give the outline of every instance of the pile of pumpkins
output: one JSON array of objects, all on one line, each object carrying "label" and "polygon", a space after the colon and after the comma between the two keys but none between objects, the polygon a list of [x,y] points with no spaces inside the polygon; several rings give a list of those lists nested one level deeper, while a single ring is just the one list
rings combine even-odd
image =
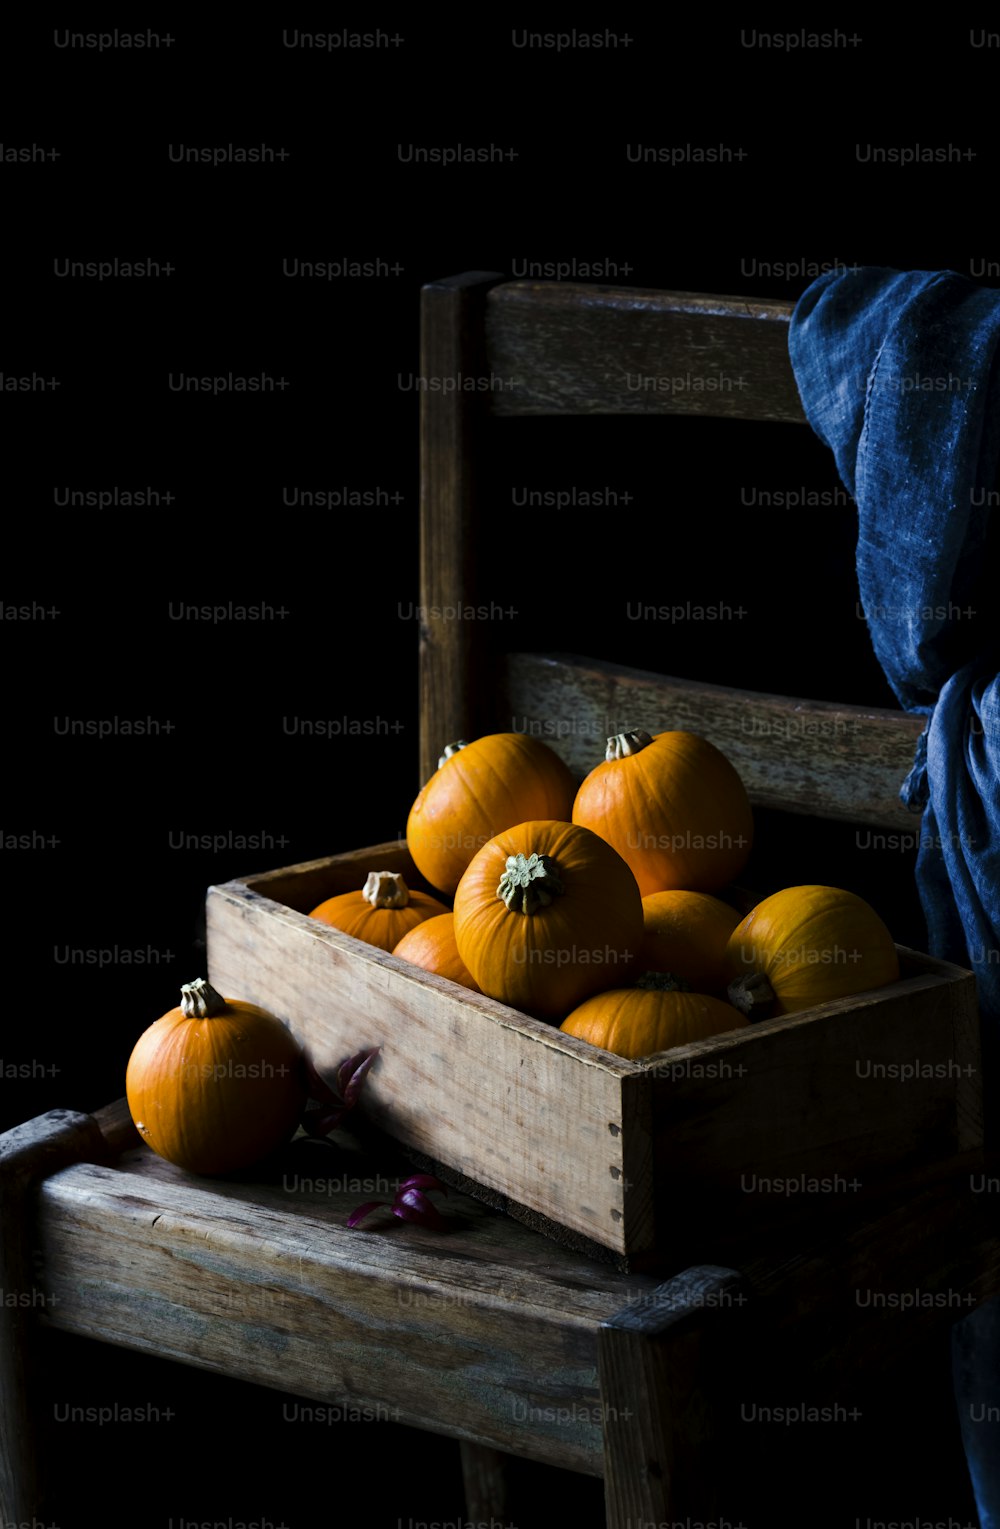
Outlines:
[{"label": "pile of pumpkins", "polygon": [[[450,746],[408,815],[407,840],[412,860],[426,882],[454,903],[408,887],[399,873],[372,871],[362,889],[330,898],[313,910],[312,916],[452,981],[546,1020],[606,1051],[634,1060],[742,1026],[759,1016],[786,1014],[895,981],[900,972],[891,935],[870,905],[850,892],[821,886],[796,886],[767,897],[744,916],[721,897],[748,860],[753,829],[750,803],[736,770],[716,747],[689,732],[628,732],[610,738],[606,757],[577,788],[564,762],[540,740],[511,732]],[[302,1047],[276,1017],[250,1003],[223,997],[202,978],[183,987],[181,1004],[146,1029],[133,1049],[126,1073],[126,1095],[137,1130],[151,1149],[190,1172],[213,1175],[251,1166],[290,1137],[318,1080],[310,1080]]]},{"label": "pile of pumpkins", "polygon": [[362,889],[324,900],[310,915],[445,978],[550,1022],[606,1051],[633,1060],[739,1027],[756,1018],[787,1014],[898,980],[896,947],[885,924],[863,899],[845,890],[811,885],[788,888],[764,899],[744,915],[716,894],[731,886],[750,854],[754,824],[747,793],[733,764],[710,742],[689,732],[632,730],[608,739],[606,758],[577,787],[566,765],[543,741],[525,734],[499,733],[450,745],[409,813],[406,845],[424,881],[454,903],[408,888],[401,873],[372,871]]}]

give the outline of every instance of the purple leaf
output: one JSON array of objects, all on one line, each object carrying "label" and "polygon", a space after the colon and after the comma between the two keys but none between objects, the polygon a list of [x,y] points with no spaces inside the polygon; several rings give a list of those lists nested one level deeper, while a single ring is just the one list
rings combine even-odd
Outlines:
[{"label": "purple leaf", "polygon": [[412,1189],[421,1190],[439,1190],[447,1196],[448,1192],[447,1187],[432,1175],[420,1174],[408,1178],[400,1184],[397,1199],[402,1192]]},{"label": "purple leaf", "polygon": [[[448,1191],[445,1185],[431,1175],[417,1173],[401,1183],[389,1208],[394,1216],[402,1220],[417,1224],[439,1232],[447,1230],[448,1221],[427,1197],[425,1191],[439,1191],[447,1195]],[[347,1224],[353,1228],[377,1206],[386,1206],[386,1201],[371,1201],[352,1212]]]},{"label": "purple leaf", "polygon": [[375,1208],[388,1206],[388,1202],[377,1200],[366,1202],[351,1212],[346,1223],[349,1228],[354,1228]]},{"label": "purple leaf", "polygon": [[379,1052],[379,1046],[357,1053],[341,1062],[337,1074],[337,1084],[342,1098],[347,1107],[353,1106],[361,1087]]},{"label": "purple leaf", "polygon": [[318,1072],[308,1055],[306,1059],[309,1098],[319,1101],[319,1108],[306,1109],[301,1123],[308,1134],[319,1137],[325,1136],[340,1125],[345,1114],[355,1106],[364,1080],[378,1055],[380,1048],[374,1047],[357,1053],[341,1062],[337,1071],[337,1082],[340,1093],[334,1090]]},{"label": "purple leaf", "polygon": [[340,1106],[343,1102],[317,1071],[311,1059],[307,1056],[306,1061],[308,1084],[308,1097],[328,1103],[334,1103]]},{"label": "purple leaf", "polygon": [[403,1220],[415,1223],[437,1231],[445,1231],[447,1223],[435,1206],[418,1189],[400,1192],[392,1206],[393,1214]]}]

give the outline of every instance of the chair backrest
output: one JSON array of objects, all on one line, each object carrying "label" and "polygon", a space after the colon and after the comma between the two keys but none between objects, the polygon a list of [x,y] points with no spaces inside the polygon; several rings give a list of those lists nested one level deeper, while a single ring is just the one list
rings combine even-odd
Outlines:
[{"label": "chair backrest", "polygon": [[[505,279],[496,274],[473,272],[423,287],[421,322],[421,514],[420,759],[422,779],[430,778],[446,741],[509,728],[512,716],[553,746],[581,778],[594,765],[594,738],[626,726],[697,731],[721,748],[739,770],[755,805],[913,832],[913,817],[899,804],[898,790],[910,767],[923,720],[900,711],[811,701],[701,684],[567,654],[508,654],[488,685],[483,683],[484,662],[468,623],[450,619],[449,612],[472,603],[480,425],[487,415],[687,414],[766,421],[805,423],[786,348],[791,302]],[[699,387],[633,386],[631,379],[684,375],[702,381]],[[573,716],[573,727],[560,736],[558,717]],[[481,379],[479,389],[457,386],[458,379]]]}]

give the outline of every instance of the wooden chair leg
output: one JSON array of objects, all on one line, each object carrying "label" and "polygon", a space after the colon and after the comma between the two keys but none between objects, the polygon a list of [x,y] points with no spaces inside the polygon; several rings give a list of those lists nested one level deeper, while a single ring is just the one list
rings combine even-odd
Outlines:
[{"label": "wooden chair leg", "polygon": [[29,1523],[43,1510],[37,1456],[34,1444],[36,1408],[32,1405],[34,1385],[31,1350],[36,1324],[38,1284],[33,1266],[31,1196],[39,1181],[73,1162],[106,1160],[106,1145],[96,1122],[90,1116],[57,1109],[0,1135],[0,1523]]},{"label": "wooden chair leg", "polygon": [[714,1345],[705,1340],[725,1330],[746,1299],[738,1272],[712,1266],[694,1267],[662,1284],[603,1323],[599,1335],[599,1369],[605,1448],[605,1497],[608,1529],[621,1529],[641,1523],[663,1523],[687,1518],[702,1519],[719,1511],[719,1473],[715,1451],[717,1419],[710,1371]]},{"label": "wooden chair leg", "polygon": [[510,1455],[487,1446],[463,1441],[460,1446],[467,1515],[471,1523],[505,1523],[508,1510]]}]

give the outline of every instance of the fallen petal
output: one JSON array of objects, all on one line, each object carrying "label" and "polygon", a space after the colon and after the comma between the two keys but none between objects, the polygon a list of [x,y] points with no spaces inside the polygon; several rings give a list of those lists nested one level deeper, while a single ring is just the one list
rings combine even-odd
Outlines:
[{"label": "fallen petal", "polygon": [[364,1203],[349,1214],[346,1225],[350,1228],[355,1228],[375,1207],[388,1207],[388,1202],[376,1200]]},{"label": "fallen petal", "polygon": [[392,1206],[392,1213],[400,1219],[418,1224],[437,1231],[446,1230],[447,1223],[435,1206],[418,1189],[399,1193]]},{"label": "fallen petal", "polygon": [[427,1191],[438,1190],[447,1196],[448,1190],[446,1186],[435,1177],[425,1174],[418,1174],[408,1178],[400,1184],[398,1193],[400,1194],[411,1189]]},{"label": "fallen petal", "polygon": [[379,1052],[379,1046],[358,1053],[342,1062],[338,1068],[337,1081],[341,1096],[347,1108],[353,1106],[361,1087]]}]

